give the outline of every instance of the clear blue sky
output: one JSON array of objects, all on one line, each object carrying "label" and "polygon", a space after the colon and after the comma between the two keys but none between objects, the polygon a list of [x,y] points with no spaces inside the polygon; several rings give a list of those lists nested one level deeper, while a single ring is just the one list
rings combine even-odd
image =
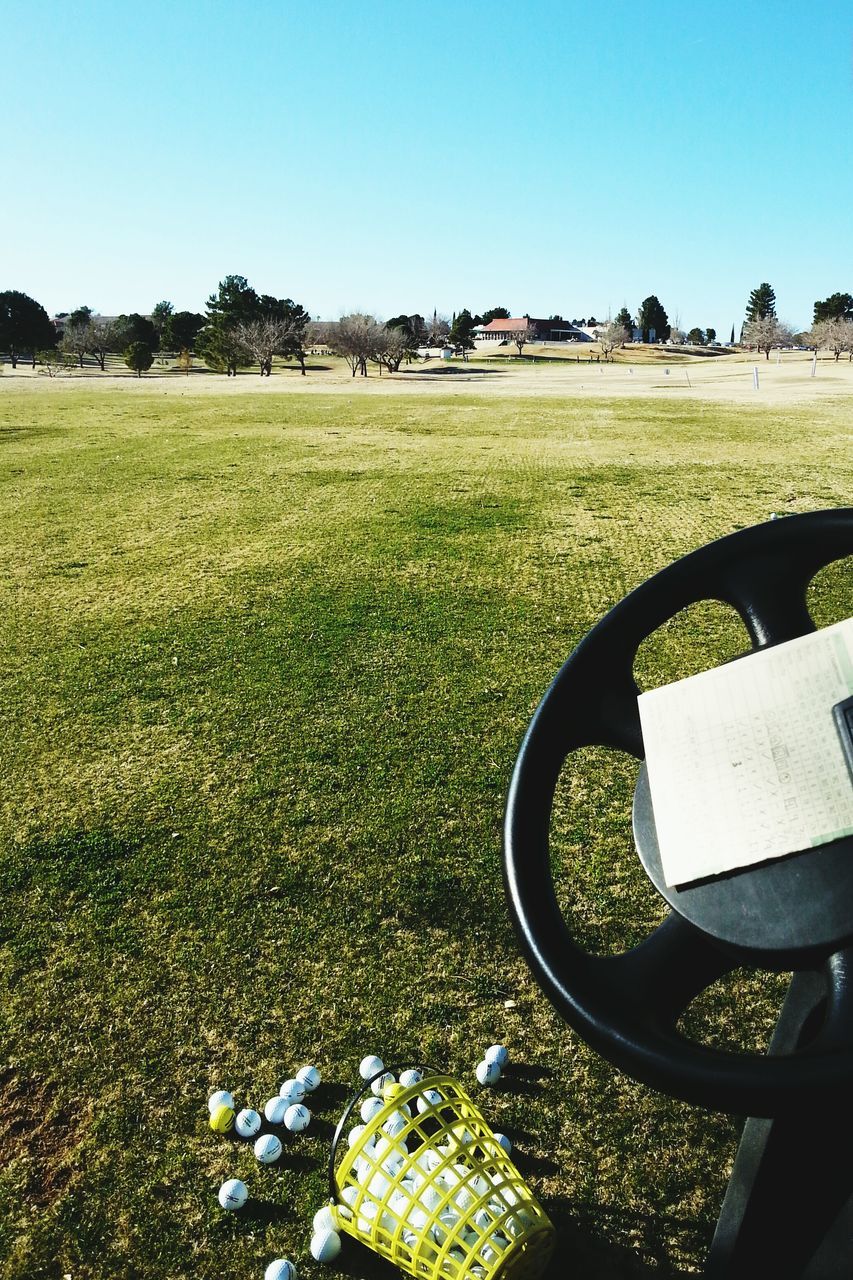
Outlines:
[{"label": "clear blue sky", "polygon": [[853,81],[850,3],[838,2],[645,3],[505,0],[413,5],[396,0],[329,0],[311,4],[260,0],[34,3],[1,0],[4,195],[0,203],[0,288],[22,288],[52,312],[87,303],[102,314],[149,310],[160,298],[197,311],[224,274],[240,273],[261,291],[294,298],[323,319],[357,308],[381,315],[507,306],[515,314],[605,315],[654,293],[683,328],[713,325],[722,339],[741,318],[750,288],[770,280],[780,316],[801,328],[811,322],[813,300],[853,287]]}]

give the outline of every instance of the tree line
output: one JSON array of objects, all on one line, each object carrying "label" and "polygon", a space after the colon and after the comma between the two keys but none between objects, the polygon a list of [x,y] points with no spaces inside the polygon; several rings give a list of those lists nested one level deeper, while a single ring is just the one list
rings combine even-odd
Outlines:
[{"label": "tree line", "polygon": [[[82,366],[90,356],[103,372],[110,355],[121,355],[137,375],[151,367],[156,351],[176,353],[180,365],[188,371],[196,354],[208,368],[234,377],[240,367],[255,364],[261,376],[270,376],[275,356],[295,360],[305,375],[307,351],[321,347],[343,357],[355,375],[366,375],[369,361],[394,373],[423,346],[446,345],[463,356],[475,347],[474,332],[494,319],[510,319],[509,309],[498,306],[479,314],[465,308],[448,319],[434,311],[430,319],[417,313],[397,315],[384,322],[364,313],[354,313],[331,322],[313,322],[305,308],[291,299],[258,293],[242,275],[228,275],[207,300],[205,313],[175,310],[170,301],[157,302],[150,316],[133,313],[113,318],[99,317],[88,305],[58,316],[59,330],[36,300],[17,290],[0,291],[0,347],[14,368],[23,360],[44,364],[50,371],[67,363]],[[799,336],[777,316],[775,292],[765,281],[750,292],[739,341],[764,353],[797,340],[803,345],[831,351],[837,361],[844,351],[853,355],[853,294],[840,292],[815,302],[812,328]],[[686,333],[671,323],[658,297],[651,295],[643,300],[634,318],[624,306],[612,321],[572,320],[571,325],[595,327],[604,356],[629,342],[638,330],[641,340],[701,344],[716,341],[716,330],[694,327]],[[535,339],[535,329],[529,324],[508,335],[521,355],[524,346]],[[551,316],[551,322],[564,323],[562,316]]]}]

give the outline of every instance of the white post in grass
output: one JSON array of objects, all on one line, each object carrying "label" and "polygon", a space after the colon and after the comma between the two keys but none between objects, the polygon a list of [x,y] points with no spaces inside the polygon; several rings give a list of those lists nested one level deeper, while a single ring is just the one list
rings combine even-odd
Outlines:
[{"label": "white post in grass", "polygon": [[812,365],[810,374],[811,378],[816,376],[817,350],[813,351]]},{"label": "white post in grass", "polygon": [[753,386],[754,390],[759,390],[759,373],[758,366],[753,366]]}]

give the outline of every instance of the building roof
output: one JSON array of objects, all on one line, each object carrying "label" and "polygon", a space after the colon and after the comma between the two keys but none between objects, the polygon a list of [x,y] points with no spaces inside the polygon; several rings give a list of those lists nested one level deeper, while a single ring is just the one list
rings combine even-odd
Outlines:
[{"label": "building roof", "polygon": [[494,319],[484,326],[478,326],[479,331],[486,333],[510,333],[517,332],[526,328],[532,323],[528,317],[521,318],[501,319]]}]

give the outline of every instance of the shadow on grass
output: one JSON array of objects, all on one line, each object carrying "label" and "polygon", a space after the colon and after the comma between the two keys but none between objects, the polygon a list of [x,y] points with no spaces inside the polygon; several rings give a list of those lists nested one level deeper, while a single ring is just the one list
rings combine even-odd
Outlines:
[{"label": "shadow on grass", "polygon": [[290,1211],[284,1206],[250,1198],[239,1213],[239,1219],[256,1225],[261,1225],[284,1222],[290,1215]]},{"label": "shadow on grass", "polygon": [[[644,1277],[654,1277],[658,1280],[676,1280],[696,1272],[683,1269],[673,1255],[675,1250],[691,1256],[706,1254],[709,1246],[706,1234],[689,1218],[612,1209],[606,1205],[577,1207],[560,1201],[545,1201],[543,1205],[557,1229],[558,1241],[554,1256],[542,1280],[563,1280],[567,1274],[582,1276],[587,1280],[637,1280]],[[631,1245],[615,1242],[614,1237],[632,1241]]]},{"label": "shadow on grass", "polygon": [[421,380],[425,377],[442,378],[477,378],[501,376],[505,373],[506,369],[485,369],[467,366],[457,367],[436,365],[432,367],[426,366],[419,369],[411,369],[404,375],[399,373],[394,376],[396,381],[408,378],[416,378]]}]

